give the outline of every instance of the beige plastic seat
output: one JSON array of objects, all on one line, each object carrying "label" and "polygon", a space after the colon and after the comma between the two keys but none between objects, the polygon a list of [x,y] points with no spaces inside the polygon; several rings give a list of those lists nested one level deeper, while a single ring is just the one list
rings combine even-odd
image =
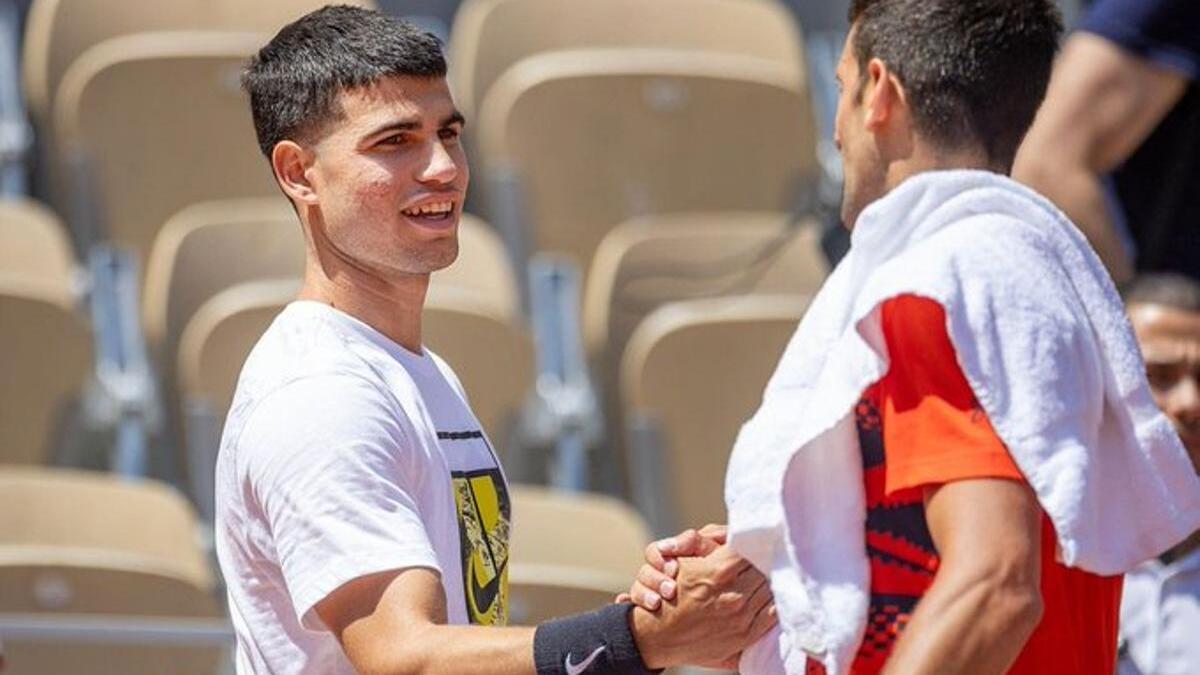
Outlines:
[{"label": "beige plastic seat", "polygon": [[592,610],[611,602],[616,594],[628,588],[643,560],[643,550],[650,540],[650,531],[639,514],[623,502],[600,495],[561,492],[527,485],[516,485],[512,487],[513,523],[509,579],[511,598],[510,624],[529,625],[551,618]]},{"label": "beige plastic seat", "polygon": [[0,275],[28,279],[38,279],[56,285],[73,285],[77,272],[72,246],[65,227],[54,213],[39,203],[26,199],[2,199],[0,203]]},{"label": "beige plastic seat", "polygon": [[814,136],[810,106],[797,73],[765,59],[663,50],[582,50],[534,55],[513,66],[493,85],[480,112],[480,141],[488,169],[510,165],[519,173],[529,206],[533,249],[567,253],[585,270],[600,240],[613,227],[635,216],[679,212],[745,210],[787,210],[816,172]]},{"label": "beige plastic seat", "polygon": [[[167,486],[69,470],[8,467],[0,471],[0,614],[68,617],[114,615],[127,619],[168,618],[219,619],[220,611],[214,596],[214,579],[199,543],[195,517],[184,499]],[[151,647],[5,639],[6,671],[17,675],[38,673],[108,675],[135,673],[214,674],[221,650],[210,647]]]},{"label": "beige plastic seat", "polygon": [[[109,39],[135,33],[168,30],[232,30],[264,33],[264,40],[285,24],[328,3],[323,0],[262,0],[250,3],[230,0],[36,0],[31,5],[26,24],[23,52],[23,75],[27,104],[38,121],[46,121],[52,110],[58,87],[68,69],[87,49]],[[362,0],[349,0],[346,4],[374,6]]]},{"label": "beige plastic seat", "polygon": [[[656,430],[661,453],[661,465],[645,453],[651,450],[633,439],[628,445],[630,453],[644,453],[627,459],[631,466],[639,467],[634,478],[663,482],[650,488],[665,501],[666,522],[656,524],[667,532],[679,527],[726,522],[723,495],[725,469],[736,434],[758,405],[767,382],[809,302],[807,297],[796,295],[752,295],[739,297],[696,300],[667,304],[646,317],[631,337],[622,360],[620,389],[626,417],[632,430]],[[638,495],[646,495],[645,484],[634,486]]]},{"label": "beige plastic seat", "polygon": [[[531,338],[519,323],[495,310],[490,304],[462,288],[435,284],[430,289],[423,320],[424,342],[450,364],[462,382],[476,415],[502,456],[509,428],[533,385],[533,350]],[[214,414],[222,420],[231,403],[239,372],[249,352],[276,315],[296,296],[300,282],[293,280],[246,282],[219,292],[201,306],[188,323],[181,338],[178,359],[179,385],[183,399],[208,401]]]},{"label": "beige plastic seat", "polygon": [[667,302],[693,298],[754,293],[789,293],[815,295],[828,273],[828,264],[820,246],[820,235],[813,220],[792,221],[791,215],[779,212],[747,211],[743,212],[672,214],[639,217],[615,227],[601,242],[592,261],[584,302],[584,339],[589,355],[615,365],[631,332],[650,311]]},{"label": "beige plastic seat", "polygon": [[456,15],[449,48],[451,84],[455,87],[456,103],[471,118],[492,85],[511,66],[527,56],[556,50],[600,47],[621,48],[649,47],[688,50],[762,58],[799,73],[805,64],[800,34],[787,8],[772,0],[544,0],[466,0]]},{"label": "beige plastic seat", "polygon": [[238,80],[247,58],[264,43],[264,35],[253,33],[174,32],[137,34],[114,38],[94,46],[79,57],[64,76],[55,104],[55,119],[60,138],[60,166],[64,167],[81,154],[88,159],[98,204],[96,216],[114,242],[135,252],[143,264],[154,238],[167,219],[187,205],[213,199],[278,196],[278,191],[269,167],[258,149],[248,105]]},{"label": "beige plastic seat", "polygon": [[93,369],[93,346],[90,328],[80,305],[77,270],[69,243],[59,222],[50,212],[31,202],[0,202],[0,381],[0,463],[40,463],[48,460],[65,405],[85,387]]},{"label": "beige plastic seat", "polygon": [[155,240],[147,263],[143,298],[145,335],[160,363],[170,366],[168,355],[175,355],[180,335],[186,322],[204,302],[223,289],[244,281],[277,278],[300,278],[303,274],[305,251],[304,237],[296,213],[285,198],[278,196],[207,202],[186,207],[168,220]]}]

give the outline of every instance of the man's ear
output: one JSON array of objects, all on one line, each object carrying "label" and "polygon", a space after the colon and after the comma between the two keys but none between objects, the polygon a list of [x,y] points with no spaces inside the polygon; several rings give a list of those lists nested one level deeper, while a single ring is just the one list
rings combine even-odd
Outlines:
[{"label": "man's ear", "polygon": [[866,110],[865,121],[867,128],[872,131],[880,131],[899,111],[899,107],[905,105],[905,97],[903,89],[896,74],[879,58],[869,60],[865,75],[867,79],[868,88],[864,102]]},{"label": "man's ear", "polygon": [[311,183],[308,172],[315,158],[314,154],[293,141],[285,140],[275,144],[272,152],[271,163],[277,181],[286,195],[297,203],[314,205],[318,202],[316,192]]}]

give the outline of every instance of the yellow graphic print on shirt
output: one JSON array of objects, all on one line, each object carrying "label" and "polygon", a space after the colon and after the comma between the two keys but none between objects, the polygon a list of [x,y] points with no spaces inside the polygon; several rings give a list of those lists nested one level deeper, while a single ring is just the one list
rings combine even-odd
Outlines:
[{"label": "yellow graphic print on shirt", "polygon": [[488,625],[506,625],[508,617],[508,552],[511,509],[506,485],[498,468],[452,473],[459,522],[464,586],[468,616],[471,624]]}]

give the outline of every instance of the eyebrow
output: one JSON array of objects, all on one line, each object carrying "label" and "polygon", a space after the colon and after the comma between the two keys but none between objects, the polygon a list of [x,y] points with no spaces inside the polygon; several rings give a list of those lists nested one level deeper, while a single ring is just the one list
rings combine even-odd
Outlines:
[{"label": "eyebrow", "polygon": [[[419,120],[411,119],[403,119],[401,120],[396,120],[385,123],[365,134],[363,138],[373,138],[387,132],[394,132],[411,131],[420,129],[422,125]],[[440,121],[438,128],[443,129],[457,124],[465,127],[465,118],[460,111],[455,110]]]}]

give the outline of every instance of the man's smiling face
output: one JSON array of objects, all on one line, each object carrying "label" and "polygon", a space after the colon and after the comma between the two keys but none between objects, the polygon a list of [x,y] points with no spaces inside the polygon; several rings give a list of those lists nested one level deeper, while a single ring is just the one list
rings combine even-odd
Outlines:
[{"label": "man's smiling face", "polygon": [[469,180],[469,167],[460,140],[463,120],[454,103],[444,78],[388,77],[369,87],[340,92],[337,103],[342,111],[313,146],[314,160],[306,172],[319,201],[321,233],[313,233],[321,254],[334,254],[353,265],[380,273],[426,274],[450,265],[458,254],[457,229]]}]

